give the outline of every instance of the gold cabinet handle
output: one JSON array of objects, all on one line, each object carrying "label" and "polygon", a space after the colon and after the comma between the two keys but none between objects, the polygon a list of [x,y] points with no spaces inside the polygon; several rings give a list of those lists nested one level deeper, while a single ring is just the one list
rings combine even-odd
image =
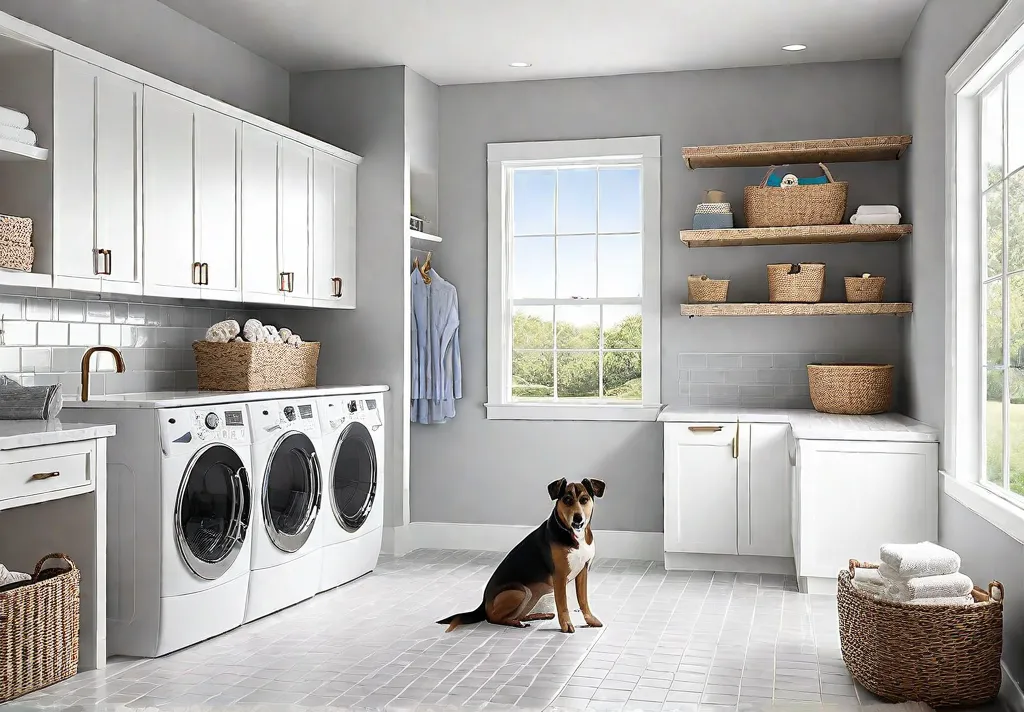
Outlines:
[{"label": "gold cabinet handle", "polygon": [[332,278],[333,290],[333,295],[336,299],[342,297],[342,279],[339,277]]},{"label": "gold cabinet handle", "polygon": [[739,424],[737,427],[736,434],[733,441],[733,458],[738,460],[739,454],[739,441],[740,433]]},{"label": "gold cabinet handle", "polygon": [[61,476],[59,471],[53,471],[49,472],[37,473],[31,476],[29,480],[36,481],[42,481]]},{"label": "gold cabinet handle", "polygon": [[104,259],[105,257],[105,274],[109,276],[112,274],[112,251],[108,249],[105,252]]},{"label": "gold cabinet handle", "polygon": [[96,274],[101,275],[111,275],[111,251],[106,249],[96,249],[96,254],[102,259],[102,264],[96,268]]},{"label": "gold cabinet handle", "polygon": [[192,283],[198,285],[202,284],[201,262],[194,262],[192,265]]},{"label": "gold cabinet handle", "polygon": [[714,433],[721,432],[724,428],[721,426],[689,426],[688,430],[693,433]]},{"label": "gold cabinet handle", "polygon": [[294,272],[288,272],[288,292],[290,293],[294,291]]},{"label": "gold cabinet handle", "polygon": [[209,264],[204,262],[200,267],[200,281],[201,285],[208,286],[209,283],[208,278],[208,272]]}]

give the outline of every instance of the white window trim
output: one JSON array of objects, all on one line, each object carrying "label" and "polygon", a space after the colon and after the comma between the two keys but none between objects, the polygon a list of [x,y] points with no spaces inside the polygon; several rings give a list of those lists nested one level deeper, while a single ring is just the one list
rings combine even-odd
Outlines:
[{"label": "white window trim", "polygon": [[946,304],[945,327],[945,370],[946,382],[944,430],[944,493],[1019,541],[1024,542],[1024,511],[1018,503],[982,484],[981,418],[981,375],[982,341],[980,325],[981,295],[978,287],[981,272],[980,195],[980,91],[1024,50],[1024,0],[1009,0],[946,75],[946,191],[945,278]]},{"label": "white window trim", "polygon": [[[655,421],[661,409],[661,264],[661,136],[646,137],[488,144],[487,164],[488,188],[488,385],[487,418],[494,420],[578,420]],[[506,401],[509,377],[506,355],[511,352],[510,316],[507,312],[510,275],[503,221],[504,216],[506,164],[531,161],[550,162],[600,158],[600,159],[637,158],[642,165],[643,287],[641,315],[643,326],[642,348],[643,390],[641,404],[535,403],[515,403]]]}]

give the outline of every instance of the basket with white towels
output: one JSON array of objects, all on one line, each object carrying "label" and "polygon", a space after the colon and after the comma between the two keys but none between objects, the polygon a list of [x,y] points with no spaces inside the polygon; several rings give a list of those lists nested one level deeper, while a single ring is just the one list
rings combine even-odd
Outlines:
[{"label": "basket with white towels", "polygon": [[0,106],[0,138],[29,146],[36,146],[37,140],[36,134],[29,127],[29,117],[25,114],[10,108]]},{"label": "basket with white towels", "polygon": [[882,563],[877,567],[855,567],[852,585],[857,590],[884,600],[917,605],[960,605],[973,604],[975,600],[972,595],[974,585],[971,579],[959,571],[961,560],[955,552],[930,542],[913,544],[886,544],[881,547],[879,556]]}]

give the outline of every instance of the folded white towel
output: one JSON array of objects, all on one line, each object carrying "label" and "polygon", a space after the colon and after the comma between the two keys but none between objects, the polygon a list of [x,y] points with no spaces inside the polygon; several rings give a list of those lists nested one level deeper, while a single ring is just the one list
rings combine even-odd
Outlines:
[{"label": "folded white towel", "polygon": [[883,597],[887,595],[887,589],[884,585],[861,581],[855,578],[851,581],[854,589],[870,595],[881,596]]},{"label": "folded white towel", "polygon": [[898,577],[889,566],[883,565],[880,570],[881,575],[887,586],[886,595],[894,600],[908,602],[913,600],[933,598],[961,598],[968,595],[973,588],[973,583],[970,578],[962,573],[958,573],[910,578],[904,578]]},{"label": "folded white towel", "polygon": [[861,205],[858,209],[857,213],[861,215],[872,214],[892,214],[900,212],[898,207],[894,205]]},{"label": "folded white towel", "polygon": [[901,216],[899,213],[893,214],[858,214],[853,215],[850,220],[851,224],[860,225],[896,225],[900,223]]},{"label": "folded white towel", "polygon": [[970,605],[975,603],[974,597],[969,595],[964,597],[952,598],[928,598],[911,600],[907,602],[912,605],[919,606],[959,605]]},{"label": "folded white towel", "polygon": [[923,542],[916,544],[885,544],[880,549],[880,560],[893,570],[898,577],[907,579],[911,578],[955,573],[959,571],[961,559],[955,552],[930,542]]},{"label": "folded white towel", "polygon": [[854,573],[853,581],[856,588],[858,584],[863,586],[884,588],[886,584],[881,575],[878,569],[868,568],[855,568]]},{"label": "folded white towel", "polygon": [[0,587],[19,582],[28,580],[32,577],[27,574],[9,571],[3,564],[0,564]]},{"label": "folded white towel", "polygon": [[0,107],[0,125],[12,127],[18,129],[26,129],[29,125],[29,117],[25,114],[6,107]]},{"label": "folded white towel", "polygon": [[0,138],[9,140],[32,146],[36,145],[37,138],[34,132],[27,129],[20,129],[4,125],[0,125]]}]

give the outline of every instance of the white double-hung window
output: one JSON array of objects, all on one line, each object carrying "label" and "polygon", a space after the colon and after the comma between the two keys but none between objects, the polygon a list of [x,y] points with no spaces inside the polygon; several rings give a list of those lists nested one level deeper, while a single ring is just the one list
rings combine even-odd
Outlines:
[{"label": "white double-hung window", "polygon": [[492,144],[488,145],[488,419],[654,420],[660,407],[660,136],[591,140]]}]

